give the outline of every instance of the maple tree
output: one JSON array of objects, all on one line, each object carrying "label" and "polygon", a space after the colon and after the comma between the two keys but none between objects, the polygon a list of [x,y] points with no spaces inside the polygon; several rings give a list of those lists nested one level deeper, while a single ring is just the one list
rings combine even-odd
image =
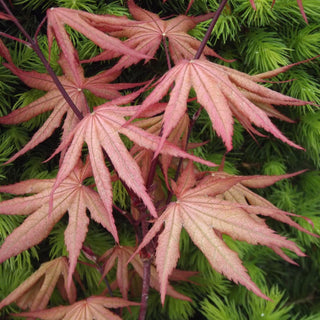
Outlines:
[{"label": "maple tree", "polygon": [[[210,34],[228,2],[223,0],[216,11],[194,17],[187,14],[195,1],[190,1],[185,14],[169,17],[163,17],[140,7],[132,0],[126,1],[130,17],[107,14],[98,14],[62,7],[49,8],[46,13],[47,32],[46,39],[48,56],[53,59],[57,47],[56,61],[59,73],[54,71],[42,52],[37,38],[44,22],[37,28],[34,38],[25,30],[4,0],[0,0],[2,7],[0,19],[17,27],[26,40],[1,32],[0,51],[4,67],[28,87],[42,91],[42,96],[23,106],[0,117],[0,123],[5,126],[25,123],[41,115],[49,115],[34,131],[31,139],[19,150],[4,161],[4,165],[12,164],[50,139],[56,139],[55,149],[45,163],[57,163],[58,170],[54,178],[33,178],[0,186],[4,198],[0,203],[0,214],[8,216],[27,216],[4,240],[0,248],[0,264],[43,242],[61,221],[65,224],[64,241],[67,253],[45,263],[10,294],[0,302],[2,308],[14,302],[24,311],[14,315],[31,318],[50,319],[119,319],[126,308],[139,306],[139,320],[146,318],[150,286],[159,292],[161,304],[165,306],[166,296],[190,302],[191,298],[175,289],[171,282],[196,283],[191,278],[199,276],[196,270],[179,270],[179,257],[183,255],[181,248],[185,230],[188,238],[206,258],[212,269],[267,301],[271,299],[250,276],[239,254],[230,244],[227,238],[269,248],[288,263],[296,265],[293,254],[302,257],[306,255],[295,242],[275,232],[268,224],[269,220],[278,221],[315,238],[319,237],[305,223],[312,225],[311,219],[278,208],[248,188],[263,188],[305,172],[275,175],[231,175],[224,171],[224,159],[219,166],[210,159],[193,154],[193,150],[206,144],[209,141],[192,142],[191,137],[200,118],[206,111],[211,129],[223,143],[225,158],[234,149],[235,126],[239,124],[254,138],[267,136],[261,129],[293,148],[300,149],[304,147],[286,137],[269,118],[288,122],[293,126],[295,121],[274,107],[316,105],[306,99],[295,98],[271,89],[267,86],[277,81],[267,80],[317,58],[313,57],[266,72],[250,75],[225,65],[235,60],[222,57],[207,44]],[[162,47],[167,65],[160,78],[128,82],[117,82],[123,74],[138,64],[151,65],[157,58]],[[17,65],[7,38],[31,47],[45,66],[46,73],[25,69]],[[100,279],[96,285],[106,283],[100,292],[79,297],[75,282],[85,291],[80,274],[81,264],[98,271]],[[112,236],[113,246],[105,247],[104,253],[99,254],[87,246],[86,238],[93,222]],[[93,54],[82,59],[73,39],[74,35],[85,38],[98,49]],[[200,23],[212,19],[206,34],[201,41],[187,33]],[[55,287],[70,305],[47,308]],[[123,244],[121,240],[121,225],[129,225],[135,238],[135,244]],[[121,187],[127,199],[118,205],[116,185]],[[103,70],[88,72],[92,63],[102,63]],[[298,0],[298,4],[305,20],[302,2]],[[61,127],[61,134],[57,140],[56,129]],[[190,116],[195,105],[197,110]],[[64,217],[68,211],[68,222]]]}]

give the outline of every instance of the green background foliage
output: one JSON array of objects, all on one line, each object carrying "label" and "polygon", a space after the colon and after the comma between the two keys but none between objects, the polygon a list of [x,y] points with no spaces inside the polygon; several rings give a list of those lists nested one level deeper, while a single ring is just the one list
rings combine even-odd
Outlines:
[{"label": "green background foliage", "polygon": [[[192,298],[193,302],[180,301],[169,297],[162,309],[157,291],[150,290],[148,319],[202,319],[229,320],[256,319],[275,320],[296,319],[311,320],[320,319],[320,263],[319,240],[270,220],[273,229],[299,244],[307,254],[307,258],[292,257],[300,267],[288,264],[265,247],[256,247],[224,237],[227,244],[239,254],[254,281],[273,301],[265,301],[243,288],[232,283],[213,270],[203,255],[193,244],[187,234],[183,232],[180,245],[181,255],[178,266],[185,270],[198,270],[198,274],[192,278],[194,283],[181,283],[174,285],[177,290]],[[278,0],[271,9],[272,0],[255,0],[257,11],[252,10],[249,0],[231,0],[220,17],[209,41],[216,52],[228,59],[237,59],[231,64],[214,59],[214,61],[251,74],[260,73],[292,63],[310,58],[320,53],[320,22],[319,0],[304,0],[303,5],[310,24],[305,23],[300,13],[296,0]],[[317,107],[309,105],[302,107],[280,107],[280,111],[295,120],[295,124],[273,121],[286,136],[304,147],[306,151],[296,150],[269,136],[253,138],[236,122],[234,133],[234,149],[225,156],[225,171],[240,174],[281,174],[307,168],[308,172],[289,181],[280,181],[273,186],[258,192],[281,209],[304,215],[313,221],[316,234],[320,229],[320,159],[320,114]],[[65,224],[63,220],[52,231],[49,238],[38,246],[0,265],[0,300],[6,296],[43,262],[67,253],[63,239]],[[45,9],[54,6],[61,6],[91,12],[130,16],[124,1],[60,0],[11,0],[13,10],[25,28],[32,34],[45,15]],[[58,159],[43,164],[56,146],[61,133],[58,129],[54,136],[10,165],[0,167],[0,183],[5,184],[33,178],[54,178],[58,165]],[[291,96],[320,103],[320,59],[295,67],[264,85]],[[43,92],[28,89],[0,63],[0,115],[4,115],[14,108],[20,108],[41,96]],[[30,139],[35,129],[47,118],[45,114],[18,126],[4,126],[0,128],[0,159],[2,163],[23,146]],[[203,110],[191,138],[192,142],[211,140],[208,144],[195,150],[195,154],[216,162],[220,162],[225,151],[224,146],[213,130],[207,114]],[[159,51],[157,60],[144,65],[132,66],[121,75],[118,82],[131,82],[144,81],[167,71],[164,53]],[[29,48],[5,39],[15,62],[20,68],[41,72],[45,70],[35,53]],[[164,4],[159,0],[139,0],[137,5],[159,14],[163,17],[184,13],[188,4],[187,0],[169,0]],[[79,293],[84,297],[102,292],[106,288],[104,283],[99,283],[99,275],[95,269],[85,264],[80,264],[78,270],[86,291]],[[85,243],[100,255],[113,245],[111,237],[97,225],[92,224]],[[81,59],[88,59],[100,51],[88,40],[72,30],[71,35]],[[197,15],[217,10],[218,0],[195,0],[188,14]],[[22,218],[0,216],[0,242],[20,223]],[[123,220],[119,226],[121,243],[125,245],[134,243],[133,233]],[[117,189],[116,201],[122,209],[128,207],[128,196],[122,186],[114,185]],[[110,67],[111,62],[102,62],[84,66],[86,73],[91,74]],[[0,28],[3,32],[19,37],[19,33],[11,22],[1,21]],[[209,22],[203,22],[189,33],[201,41]],[[59,74],[58,47],[53,47],[50,61],[54,70]],[[49,56],[44,27],[39,36],[39,42],[44,54]],[[137,319],[138,308],[132,307],[130,312],[124,309],[123,319]],[[17,311],[16,307],[10,306],[0,311],[5,320],[8,312]],[[56,293],[50,306],[58,305],[61,301]],[[312,231],[311,226],[306,221],[299,219],[300,224]],[[196,111],[197,105],[191,103],[190,116]],[[115,272],[107,277],[112,282]],[[84,256],[80,256],[81,261],[88,262]],[[140,300],[138,295],[129,298]],[[95,104],[95,98],[88,100]]]}]

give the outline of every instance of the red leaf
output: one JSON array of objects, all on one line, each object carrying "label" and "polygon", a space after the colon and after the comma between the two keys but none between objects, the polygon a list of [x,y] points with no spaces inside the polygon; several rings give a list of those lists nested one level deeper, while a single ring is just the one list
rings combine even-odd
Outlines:
[{"label": "red leaf", "polygon": [[[261,203],[262,198],[240,185],[242,179],[245,182],[255,181],[261,178],[262,182],[257,182],[256,185],[265,185],[296,174],[274,177],[255,176],[251,177],[237,177],[219,173],[204,177],[197,181],[192,165],[188,165],[181,175],[173,190],[176,194],[177,200],[171,203],[157,220],[142,241],[136,252],[138,252],[152,240],[160,232],[156,254],[156,264],[160,282],[161,301],[164,302],[169,277],[177,263],[179,256],[179,240],[182,227],[186,230],[193,241],[207,258],[213,268],[234,282],[242,284],[259,296],[268,299],[252,281],[246,271],[236,253],[227,247],[220,234],[226,234],[237,240],[245,241],[252,244],[259,244],[268,246],[287,261],[294,262],[282,252],[281,248],[287,248],[300,256],[304,256],[303,252],[298,248],[296,244],[277,234],[267,226],[263,219],[259,218],[258,214],[265,215],[288,224],[312,235],[316,236],[300,226],[289,218],[292,214],[279,210],[265,200]],[[227,195],[234,194],[232,198]],[[243,202],[242,198],[249,200]]]},{"label": "red leaf", "polygon": [[[160,137],[151,134],[131,124],[124,126],[126,122],[125,116],[133,114],[137,109],[128,107],[121,108],[110,103],[106,103],[103,105],[96,107],[93,113],[87,115],[77,126],[56,151],[55,154],[63,150],[69,146],[59,171],[53,192],[70,173],[77,163],[81,155],[82,146],[85,141],[88,146],[90,159],[94,176],[98,191],[108,211],[112,212],[112,195],[110,175],[109,171],[105,164],[103,150],[105,151],[122,181],[141,198],[152,215],[156,218],[157,214],[151,199],[146,191],[143,178],[139,167],[130,154],[119,135],[123,134],[133,141],[137,144],[153,151],[157,149],[160,142]],[[187,158],[211,166],[215,166],[215,164],[201,159],[185,152],[181,150],[171,143],[166,142],[161,152],[173,156]]]},{"label": "red leaf", "polygon": [[77,76],[78,57],[74,55],[74,48],[64,26],[65,24],[81,33],[103,49],[110,50],[118,55],[128,55],[138,59],[150,58],[149,57],[134,50],[124,44],[120,40],[110,36],[105,33],[107,31],[113,31],[132,25],[132,22],[125,17],[119,17],[111,15],[98,15],[89,13],[82,11],[65,8],[51,8],[47,10],[48,26],[48,34],[49,48],[51,48],[53,40],[53,37],[55,37],[63,53],[70,64],[70,68],[78,81]]},{"label": "red leaf", "polygon": [[0,214],[15,215],[29,215],[20,226],[15,229],[5,240],[0,249],[0,262],[20,253],[25,250],[37,244],[48,236],[52,228],[63,216],[68,210],[69,218],[68,226],[65,232],[65,241],[69,254],[69,258],[70,262],[68,274],[68,285],[71,285],[72,275],[74,271],[79,254],[88,229],[89,220],[86,214],[86,208],[90,211],[92,219],[101,224],[113,235],[116,241],[118,241],[118,237],[113,218],[112,211],[107,211],[97,193],[87,186],[82,185],[83,180],[87,177],[87,167],[83,166],[78,163],[73,172],[70,172],[68,176],[56,189],[53,198],[53,208],[51,213],[48,217],[50,195],[52,192],[56,179],[39,180],[37,179],[29,180],[7,186],[0,186],[0,192],[5,192],[19,195],[26,194],[35,193],[35,195],[14,198],[0,203]]},{"label": "red leaf", "polygon": [[[166,20],[162,19],[156,14],[138,7],[133,0],[128,0],[128,6],[131,14],[136,21],[131,21],[130,25],[124,26],[122,30],[110,33],[114,36],[129,38],[124,43],[137,51],[149,56],[149,59],[154,56],[163,41],[168,40],[168,46],[171,57],[175,64],[182,59],[192,59],[195,55],[200,45],[200,41],[190,36],[187,32],[195,27],[199,22],[207,20],[213,17],[214,13],[196,17],[192,17],[184,15],[180,15],[174,18]],[[138,63],[139,59],[128,55],[121,58],[115,69],[127,68],[134,63]],[[85,62],[99,61],[109,59],[116,56],[111,56],[108,50],[90,60],[86,60]],[[202,58],[206,55],[215,56],[227,62],[213,50],[206,46],[203,53]]]},{"label": "red leaf", "polygon": [[2,12],[0,12],[0,19],[7,20],[14,20],[14,18],[10,15],[6,14]]},{"label": "red leaf", "polygon": [[64,283],[63,290],[66,291],[69,302],[74,304],[76,297],[76,289],[73,281],[67,286],[68,270],[68,263],[66,257],[61,257],[41,265],[39,269],[35,272],[3,300],[0,302],[0,309],[14,302],[22,309],[28,309],[32,311],[46,308],[53,291],[58,282],[62,280]]},{"label": "red leaf", "polygon": [[[105,253],[101,258],[102,261],[105,261],[103,274],[102,278],[106,276],[117,261],[117,270],[116,283],[119,288],[122,295],[127,300],[128,291],[130,286],[128,275],[128,262],[129,258],[133,255],[135,248],[126,246],[116,246]],[[130,262],[134,269],[138,274],[141,279],[143,279],[143,262],[140,257],[136,255],[136,256],[131,259]],[[151,264],[150,285],[153,288],[160,291],[159,280],[154,264]],[[167,293],[167,294],[177,299],[187,300],[190,301],[190,299],[182,294],[174,290],[174,289],[169,283]],[[195,274],[194,272],[187,272],[185,273],[180,270],[175,270],[175,275],[172,280],[182,280],[187,281],[187,277],[191,276]]]},{"label": "red leaf", "polygon": [[84,300],[79,301],[69,306],[61,306],[41,311],[27,312],[17,314],[13,314],[16,316],[29,317],[37,318],[45,320],[90,320],[95,319],[100,320],[104,319],[113,320],[121,320],[121,318],[107,309],[112,308],[120,308],[130,306],[138,306],[139,303],[128,301],[120,298],[110,297],[96,296],[92,296]]},{"label": "red leaf", "polygon": [[273,124],[268,117],[270,116],[287,119],[275,111],[272,106],[268,109],[269,104],[286,105],[304,105],[311,102],[304,101],[286,96],[280,93],[271,90],[256,83],[262,79],[258,76],[251,76],[227,67],[203,60],[183,60],[164,75],[156,84],[155,88],[143,103],[140,110],[131,120],[139,116],[166,95],[170,88],[175,84],[170,94],[170,98],[164,114],[163,123],[163,132],[160,144],[157,153],[161,150],[163,144],[172,130],[176,127],[178,122],[185,113],[190,89],[193,87],[196,92],[199,103],[206,109],[212,122],[213,127],[219,136],[223,139],[228,151],[232,149],[233,123],[233,115],[237,118],[247,130],[254,131],[251,125],[251,123],[264,129],[283,141],[294,147],[303,149],[285,137]]},{"label": "red leaf", "polygon": [[[189,118],[186,113],[180,120],[176,127],[173,130],[168,137],[167,141],[168,141],[178,146],[185,151],[186,146],[186,142],[189,128]],[[154,117],[147,119],[140,120],[135,122],[135,125],[153,134],[160,136],[161,128],[161,124],[163,117],[162,115],[160,116]],[[150,158],[150,165],[153,155],[153,153],[148,156],[148,150],[146,150],[142,147],[135,145],[131,150],[131,154],[133,154],[136,160],[147,177],[150,168],[147,164],[147,159]],[[168,187],[169,187],[168,176],[168,170],[170,166],[174,167],[173,160],[173,156],[163,154],[159,160],[161,164],[165,180]],[[190,150],[194,144],[188,144]]]},{"label": "red leaf", "polygon": [[[59,126],[65,114],[66,114],[64,122],[62,140],[66,137],[79,121],[72,110],[69,106],[49,75],[40,73],[34,71],[28,72],[21,70],[14,65],[7,49],[0,44],[0,55],[4,56],[9,63],[3,64],[8,68],[26,84],[30,87],[41,90],[48,91],[45,95],[25,107],[15,110],[9,114],[0,118],[0,124],[15,124],[27,121],[36,116],[47,111],[53,110],[48,118],[40,129],[36,132],[32,138],[22,149],[9,159],[6,163],[11,162],[51,136],[55,129]],[[87,89],[98,96],[107,99],[112,99],[120,96],[119,90],[127,88],[136,87],[138,84],[108,84],[119,76],[119,72],[113,73],[106,71],[89,78],[85,78],[83,74],[83,70],[78,62],[74,67],[75,70],[71,70],[71,64],[69,60],[62,55],[59,61],[65,75],[58,77],[60,81],[67,93],[83,115],[89,112],[86,99],[83,90]],[[72,56],[78,56],[73,47]]]},{"label": "red leaf", "polygon": [[[305,172],[305,170],[301,170],[301,171],[290,174],[275,176],[237,176],[242,180],[232,186],[227,190],[219,195],[219,198],[235,203],[243,204],[248,212],[252,212],[255,214],[259,214],[271,217],[274,219],[292,226],[299,230],[309,234],[318,237],[302,227],[288,216],[293,216],[302,218],[312,224],[310,220],[302,216],[280,210],[271,203],[262,197],[256,194],[247,188],[263,188],[271,185],[280,180],[290,178]],[[223,172],[218,172],[214,174],[214,179],[217,179],[217,183],[223,178],[231,179],[236,178]],[[248,203],[251,207],[246,207]]]}]

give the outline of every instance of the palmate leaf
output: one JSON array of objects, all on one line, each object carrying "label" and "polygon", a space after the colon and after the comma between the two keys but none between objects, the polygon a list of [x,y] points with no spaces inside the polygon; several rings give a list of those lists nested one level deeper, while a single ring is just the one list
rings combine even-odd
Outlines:
[{"label": "palmate leaf", "polygon": [[76,299],[76,288],[73,282],[68,286],[67,283],[69,266],[67,260],[65,257],[61,257],[42,264],[39,269],[35,272],[4,299],[0,303],[0,309],[14,302],[22,309],[29,309],[30,311],[41,310],[45,309],[48,303],[53,291],[56,285],[64,298],[68,299],[69,303],[74,303]]},{"label": "palmate leaf", "polygon": [[[180,177],[177,184],[173,183],[173,187],[177,200],[171,203],[163,213],[156,221],[143,240],[136,252],[138,252],[154,238],[161,230],[165,224],[164,228],[158,238],[158,244],[156,252],[156,264],[159,275],[161,292],[161,299],[163,304],[165,298],[168,278],[176,264],[179,257],[179,240],[182,227],[186,230],[197,247],[201,250],[215,270],[223,274],[229,279],[245,286],[259,296],[268,299],[252,281],[243,266],[237,254],[226,246],[221,235],[226,234],[235,239],[253,244],[261,244],[269,247],[289,262],[294,262],[284,254],[281,248],[287,248],[300,256],[304,256],[303,252],[298,248],[296,244],[277,234],[267,226],[263,219],[259,218],[258,214],[266,215],[295,227],[297,224],[288,217],[292,214],[280,210],[271,205],[266,205],[257,201],[255,205],[239,202],[235,198],[231,201],[222,200],[220,196],[238,185],[241,181],[248,182],[259,180],[259,176],[248,177],[226,176],[222,177],[208,176],[198,180],[192,165],[189,164]],[[261,185],[278,181],[279,177],[268,177],[264,179],[263,175]],[[311,233],[298,225],[298,230]],[[288,177],[288,175],[284,175],[279,178]]]},{"label": "palmate leaf", "polygon": [[[103,254],[100,261],[105,261],[104,266],[104,270],[102,276],[102,278],[106,276],[117,261],[116,287],[120,287],[119,288],[123,298],[127,299],[130,285],[128,269],[128,261],[135,251],[135,247],[121,246],[115,246]],[[151,263],[150,278],[150,286],[156,290],[160,291],[160,285],[158,275],[155,266]],[[143,280],[143,262],[140,257],[136,255],[130,262],[134,269]],[[185,280],[189,277],[196,274],[195,272],[176,270],[174,270],[172,276],[172,280]],[[169,283],[167,289],[167,294],[177,299],[186,300],[190,301],[190,299],[182,294],[174,290],[174,289]],[[110,285],[115,288],[113,284]]]},{"label": "palmate leaf", "polygon": [[167,94],[174,84],[163,118],[163,133],[157,153],[161,150],[163,143],[185,113],[190,89],[194,88],[198,101],[206,110],[212,122],[213,128],[222,139],[228,151],[232,150],[233,122],[234,115],[248,131],[262,135],[252,127],[251,123],[264,129],[283,141],[296,148],[303,149],[285,137],[274,124],[270,121],[269,117],[274,117],[289,121],[291,120],[281,114],[271,105],[303,105],[311,103],[309,102],[289,97],[256,83],[261,82],[264,78],[274,76],[292,67],[294,64],[259,75],[251,76],[242,72],[204,60],[182,60],[157,81],[155,88],[144,101],[140,110],[131,120],[137,117],[142,113],[153,108],[151,107]]},{"label": "palmate leaf", "polygon": [[[177,125],[168,136],[167,141],[168,141],[178,146],[184,150],[187,144],[187,139],[190,121],[189,122],[189,117],[186,113],[180,120]],[[147,154],[149,152],[142,147],[136,145],[131,148],[130,152],[134,155],[135,159],[139,164],[143,172],[146,178],[150,169],[150,166],[153,155],[153,153]],[[161,115],[153,118],[140,120],[135,122],[135,125],[153,134],[160,135],[162,124],[161,126],[163,115]],[[162,155],[160,161],[163,173],[167,186],[169,186],[168,175],[168,169],[172,163],[173,157],[169,155]],[[188,143],[188,149],[192,149],[192,147],[198,147],[203,144],[196,144]],[[151,161],[147,161],[148,158]]]},{"label": "palmate leaf", "polygon": [[78,162],[74,169],[59,186],[55,191],[53,198],[53,206],[51,214],[49,215],[49,205],[50,195],[55,184],[56,179],[33,179],[6,186],[0,186],[0,192],[4,192],[18,195],[31,194],[35,194],[30,196],[20,197],[0,202],[0,214],[13,215],[28,215],[24,222],[9,235],[5,240],[0,249],[0,263],[9,258],[37,244],[48,236],[53,227],[64,215],[68,210],[69,220],[68,225],[65,231],[65,241],[69,254],[68,284],[71,285],[72,275],[74,271],[80,251],[88,230],[89,220],[86,213],[87,208],[90,212],[91,218],[108,230],[114,237],[117,241],[118,237],[113,218],[112,211],[107,211],[97,193],[89,187],[82,185],[83,180],[90,176],[91,172],[89,164],[83,165]]},{"label": "palmate leaf", "polygon": [[[258,195],[249,189],[247,188],[265,188],[280,180],[289,178],[305,172],[304,170],[295,173],[276,176],[249,176],[247,181],[245,176],[242,176],[243,180],[226,191],[216,196],[217,198],[229,201],[230,202],[247,205],[252,205],[251,210],[264,216],[270,217],[276,220],[287,224],[299,230],[310,234],[307,230],[291,219],[290,217],[299,217],[304,219],[312,225],[314,224],[308,219],[304,217],[277,209],[274,205],[264,198]],[[285,260],[293,264],[297,264],[294,261],[277,248],[271,248]],[[224,172],[218,172],[214,174],[214,179],[230,178],[230,175]],[[315,236],[317,235],[311,234]]]},{"label": "palmate leaf", "polygon": [[26,312],[15,314],[15,316],[29,317],[42,319],[45,320],[94,320],[122,320],[119,316],[108,310],[110,308],[121,308],[131,306],[138,306],[139,303],[128,301],[120,298],[110,297],[96,296],[92,296],[84,300],[79,301],[69,306],[60,306],[45,310],[42,311]]},{"label": "palmate leaf", "polygon": [[127,26],[133,25],[132,21],[131,21],[124,16],[120,17],[111,15],[99,15],[88,13],[83,11],[64,8],[51,8],[47,10],[48,28],[47,32],[49,44],[49,48],[51,48],[54,36],[55,37],[62,51],[69,63],[73,74],[77,76],[78,61],[77,56],[74,56],[74,48],[64,26],[67,25],[81,33],[101,48],[109,51],[116,56],[123,55],[127,55],[138,60],[151,58],[127,46],[120,40],[106,34],[106,32],[121,30]]},{"label": "palmate leaf", "polygon": [[[171,19],[165,20],[161,19],[158,15],[138,7],[133,0],[128,0],[128,6],[131,14],[136,21],[132,21],[130,25],[123,27],[121,31],[110,32],[113,36],[129,38],[124,43],[130,47],[144,54],[148,55],[151,59],[164,41],[168,40],[168,46],[171,58],[176,65],[181,59],[190,59],[194,57],[200,45],[200,41],[191,36],[186,32],[195,27],[199,22],[207,20],[215,14],[209,14],[196,17],[181,15]],[[115,67],[117,69],[126,68],[134,63],[138,62],[139,58],[123,56]],[[109,59],[116,56],[107,51],[85,62],[99,61]],[[202,58],[206,55],[214,56],[226,61],[213,50],[206,46],[203,53]]]},{"label": "palmate leaf", "polygon": [[[142,199],[152,216],[158,217],[153,203],[149,195],[146,190],[144,182],[139,166],[130,154],[125,145],[121,139],[120,134],[123,134],[137,144],[153,151],[157,149],[160,142],[160,137],[151,134],[131,124],[126,125],[126,116],[131,116],[137,111],[139,107],[119,107],[112,102],[108,102],[95,108],[93,113],[86,115],[65,140],[61,144],[54,154],[54,155],[68,147],[63,161],[60,167],[52,194],[59,185],[72,171],[81,156],[82,147],[85,141],[88,147],[90,160],[97,188],[103,202],[108,211],[112,212],[112,193],[110,173],[105,163],[105,157],[104,152],[106,153],[120,178],[136,195]],[[216,166],[214,164],[194,156],[183,151],[170,142],[165,142],[161,152],[172,156],[185,158],[211,166]],[[128,96],[122,99],[129,100]]]},{"label": "palmate leaf", "polygon": [[[15,66],[12,61],[9,52],[0,39],[0,55],[4,57],[9,62],[4,65],[23,81],[27,85],[32,88],[48,91],[45,95],[28,105],[20,109],[15,110],[9,114],[0,118],[0,124],[17,124],[29,120],[38,115],[47,111],[53,110],[48,118],[40,129],[36,132],[32,138],[22,149],[9,159],[6,163],[11,162],[51,136],[54,131],[61,123],[65,114],[66,114],[64,122],[62,139],[64,139],[79,121],[79,120],[62,95],[49,75],[36,72],[36,71],[27,72],[20,69]],[[118,77],[119,73],[111,73],[107,71],[85,79],[83,70],[78,61],[75,70],[71,70],[70,63],[64,55],[61,55],[59,63],[65,75],[58,77],[62,85],[83,116],[89,112],[86,99],[83,90],[87,89],[97,96],[106,99],[112,99],[121,96],[118,90],[135,87],[138,84],[111,84],[109,83]],[[77,58],[77,52],[73,49],[73,57]]]}]

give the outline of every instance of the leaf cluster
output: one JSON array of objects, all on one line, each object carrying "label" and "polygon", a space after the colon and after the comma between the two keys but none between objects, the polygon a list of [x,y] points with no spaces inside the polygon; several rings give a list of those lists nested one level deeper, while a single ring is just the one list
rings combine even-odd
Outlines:
[{"label": "leaf cluster", "polygon": [[[318,273],[316,252],[320,222],[318,215],[319,157],[319,59],[313,59],[319,52],[320,37],[315,0],[302,1],[231,0],[226,4],[209,39],[205,41],[205,33],[219,5],[218,1],[124,1],[12,0],[13,15],[0,13],[3,39],[0,43],[1,160],[6,165],[1,167],[0,238],[0,280],[11,269],[15,278],[6,282],[0,294],[3,315],[15,311],[19,317],[70,319],[103,318],[118,319],[188,319],[204,317],[208,319],[294,319],[303,314],[305,320],[310,320],[318,313],[316,305],[312,311],[293,301],[301,299],[316,301],[317,292],[304,283],[285,285],[297,270],[297,255],[302,268],[314,274]],[[37,35],[37,42],[26,39],[15,26],[13,17],[18,17],[27,32]],[[18,13],[23,6],[30,21]],[[312,263],[302,262],[306,251]],[[44,16],[48,21],[37,29]],[[204,48],[197,58],[201,44]]]}]

